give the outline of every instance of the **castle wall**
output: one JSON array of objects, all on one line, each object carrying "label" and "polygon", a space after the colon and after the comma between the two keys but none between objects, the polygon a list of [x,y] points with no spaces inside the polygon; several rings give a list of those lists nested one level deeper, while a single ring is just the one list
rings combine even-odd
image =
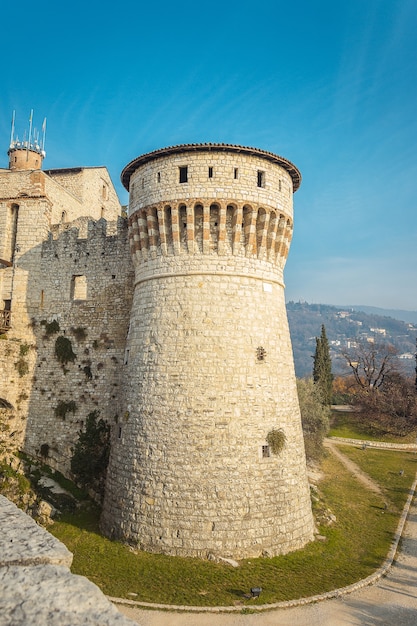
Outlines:
[{"label": "castle wall", "polygon": [[[105,167],[79,170],[61,170],[56,179],[41,171],[0,170],[0,258],[5,261],[0,270],[0,308],[11,304],[11,326],[0,343],[0,365],[3,372],[0,395],[6,403],[5,418],[14,433],[14,444],[37,456],[43,443],[50,449],[46,460],[64,473],[68,472],[72,448],[89,412],[100,409],[103,418],[112,421],[117,417],[120,369],[128,326],[131,297],[132,270],[125,219],[118,221],[121,207]],[[59,335],[70,340],[75,356],[74,361],[64,364],[57,360],[54,343]],[[92,221],[91,216],[100,217],[102,213],[112,216],[114,221]],[[48,333],[48,324],[55,319],[59,329],[52,334]],[[64,415],[58,410],[64,403],[74,409]],[[85,285],[82,293],[76,286],[81,282]]]},{"label": "castle wall", "polygon": [[0,451],[3,456],[9,453],[15,453],[23,448],[25,436],[27,415],[32,383],[31,373],[35,367],[36,355],[33,345],[24,341],[11,341],[4,335],[0,341]]},{"label": "castle wall", "polygon": [[[64,221],[70,221],[79,217],[87,215],[97,220],[103,218],[109,221],[117,220],[121,210],[120,203],[106,167],[94,167],[92,168],[78,168],[63,170],[51,170],[47,172],[49,178],[48,183],[48,194],[53,200],[53,206],[52,223],[55,224]],[[79,202],[78,209],[66,207],[62,202],[63,190],[74,196]],[[62,212],[67,213],[63,221]],[[54,192],[54,186],[59,188]]]},{"label": "castle wall", "polygon": [[[68,473],[72,448],[90,412],[99,409],[101,417],[113,424],[118,418],[121,369],[128,330],[133,277],[129,255],[125,220],[120,218],[116,235],[107,236],[106,221],[89,222],[87,238],[80,240],[78,228],[67,229],[63,226],[41,246],[39,272],[32,268],[27,297],[35,305],[30,308],[30,317],[35,340],[37,359],[34,367],[24,448],[30,454],[38,455],[43,444],[49,446],[48,462],[64,473]],[[66,363],[60,363],[54,346],[58,337],[69,338],[75,359]],[[73,282],[77,277],[83,277],[86,288],[84,299],[78,299]],[[49,334],[47,325],[57,321],[59,330]],[[63,403],[72,408],[62,415]]]}]

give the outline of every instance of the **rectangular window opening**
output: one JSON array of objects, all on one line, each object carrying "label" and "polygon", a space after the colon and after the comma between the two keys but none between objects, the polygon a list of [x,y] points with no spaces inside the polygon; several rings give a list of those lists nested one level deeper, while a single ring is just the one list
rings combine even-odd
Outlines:
[{"label": "rectangular window opening", "polygon": [[269,445],[262,445],[262,458],[269,458],[270,456],[270,449]]},{"label": "rectangular window opening", "polygon": [[188,182],[188,166],[182,166],[180,167],[179,168],[179,181],[180,183],[184,183]]},{"label": "rectangular window opening", "polygon": [[238,179],[238,168],[234,168],[234,179]]},{"label": "rectangular window opening", "polygon": [[85,275],[73,275],[71,282],[71,300],[87,300],[87,279]]},{"label": "rectangular window opening", "polygon": [[213,178],[213,168],[211,165],[208,169],[208,176],[209,178]]},{"label": "rectangular window opening", "polygon": [[257,175],[257,186],[262,188],[265,187],[265,172],[260,170],[258,170]]},{"label": "rectangular window opening", "polygon": [[160,183],[161,181],[161,174],[159,171],[157,174],[157,182]]}]

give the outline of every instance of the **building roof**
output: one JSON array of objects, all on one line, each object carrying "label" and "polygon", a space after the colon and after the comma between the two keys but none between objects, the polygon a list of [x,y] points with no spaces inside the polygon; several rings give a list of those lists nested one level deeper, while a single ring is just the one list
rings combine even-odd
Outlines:
[{"label": "building roof", "polygon": [[293,186],[294,192],[298,189],[301,183],[301,174],[295,165],[288,160],[271,152],[266,151],[255,148],[242,146],[238,145],[210,143],[200,143],[198,144],[183,144],[156,150],[140,156],[130,162],[123,170],[121,174],[121,181],[125,188],[129,191],[130,177],[137,168],[149,162],[157,159],[161,157],[190,152],[229,152],[240,153],[265,159],[280,166],[289,173],[293,181]]}]

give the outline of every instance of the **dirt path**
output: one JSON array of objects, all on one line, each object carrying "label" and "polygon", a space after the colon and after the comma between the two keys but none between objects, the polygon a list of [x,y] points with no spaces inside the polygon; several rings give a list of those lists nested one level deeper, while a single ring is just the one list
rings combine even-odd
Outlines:
[{"label": "dirt path", "polygon": [[355,463],[351,460],[338,449],[336,444],[331,441],[328,438],[324,443],[325,447],[345,466],[352,475],[368,489],[384,497],[384,495],[378,484]]}]

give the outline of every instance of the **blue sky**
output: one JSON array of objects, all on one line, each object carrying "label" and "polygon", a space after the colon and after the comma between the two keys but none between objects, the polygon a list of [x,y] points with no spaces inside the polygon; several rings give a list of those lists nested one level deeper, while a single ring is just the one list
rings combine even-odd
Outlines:
[{"label": "blue sky", "polygon": [[295,233],[285,273],[287,299],[333,304],[359,304],[417,310],[417,0],[307,0],[250,2],[246,0],[179,1],[147,3],[129,0],[119,3],[88,0],[65,3],[3,0],[2,9],[0,116],[0,139],[4,147],[0,167],[6,167],[12,110],[16,110],[16,129],[19,134],[27,127],[30,109],[34,109],[34,122],[39,129],[47,116],[46,168],[107,165],[123,204],[128,198],[120,183],[120,171],[133,158],[151,150],[180,143],[207,142],[236,143],[272,151],[293,161],[304,176],[300,189],[295,195]]}]

